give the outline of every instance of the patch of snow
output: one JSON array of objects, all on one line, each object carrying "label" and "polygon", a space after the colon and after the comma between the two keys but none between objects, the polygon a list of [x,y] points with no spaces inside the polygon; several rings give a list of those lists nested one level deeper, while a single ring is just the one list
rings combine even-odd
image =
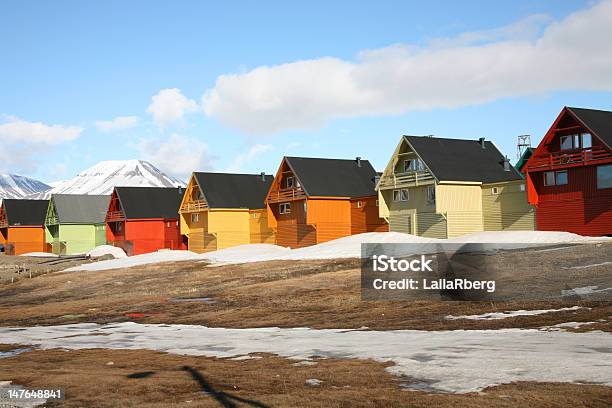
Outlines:
[{"label": "patch of snow", "polygon": [[308,379],[305,381],[306,385],[311,386],[320,386],[323,381],[315,378],[310,378],[312,379]]},{"label": "patch of snow", "polygon": [[91,348],[104,349],[146,349],[184,355],[230,358],[257,353],[268,353],[302,361],[314,357],[370,359],[381,362],[392,361],[396,364],[387,369],[396,376],[407,376],[430,384],[433,390],[457,393],[476,392],[490,386],[519,381],[595,383],[612,386],[612,364],[604,352],[609,348],[612,335],[599,331],[584,333],[530,329],[431,331],[406,330],[390,331],[356,331],[337,329],[316,330],[303,328],[271,328],[237,329],[215,328],[191,325],[161,325],[124,322],[104,325],[88,323],[70,325],[15,328],[11,327],[0,327],[0,335],[4,343],[34,345],[43,349],[60,348],[74,350]]},{"label": "patch of snow", "polygon": [[607,262],[599,263],[594,264],[582,265],[570,267],[565,267],[562,269],[584,269],[594,267],[609,265],[612,265],[612,261]]},{"label": "patch of snow", "polygon": [[563,322],[565,323],[560,323],[555,325],[542,327],[541,329],[544,330],[555,330],[555,329],[559,330],[567,328],[575,328],[573,329],[579,328],[583,326],[595,324],[598,322]]},{"label": "patch of snow", "polygon": [[612,290],[612,288],[598,289],[598,286],[585,286],[587,287],[582,287],[565,290],[561,290],[562,296],[574,296],[576,295],[581,296],[599,293],[604,293]]},{"label": "patch of snow", "polygon": [[[361,257],[361,244],[365,243],[414,244],[422,244],[414,250],[422,253],[429,248],[434,251],[438,248],[437,244],[452,244],[471,243],[484,244],[482,249],[510,249],[552,244],[593,242],[603,238],[582,237],[578,235],[563,232],[503,231],[471,234],[451,239],[439,239],[418,237],[414,235],[395,232],[375,233],[375,232],[359,234],[345,237],[308,247],[291,249],[269,244],[248,244],[200,254],[185,255],[185,260],[199,260],[209,262],[216,265],[281,260],[306,260],[356,258]],[[161,256],[157,258],[139,258],[138,263],[108,261],[74,267],[69,270],[99,270],[112,269],[158,262],[168,262]],[[129,259],[138,258],[134,256]]]},{"label": "patch of snow", "polygon": [[100,245],[89,251],[87,255],[93,258],[100,257],[107,255],[112,255],[116,259],[125,258],[128,256],[123,249],[114,246],[108,245]]},{"label": "patch of snow", "polygon": [[40,252],[28,252],[30,253],[25,253],[18,256],[31,257],[58,257],[60,256],[52,253]]},{"label": "patch of snow", "polygon": [[600,237],[587,237],[567,232],[553,231],[487,231],[468,234],[446,240],[447,242],[468,243],[505,243],[544,244],[555,244],[576,243],[595,242],[611,240],[612,238]]},{"label": "patch of snow", "polygon": [[446,320],[494,320],[503,319],[520,316],[530,316],[558,312],[579,310],[585,308],[578,306],[571,307],[556,309],[527,310],[496,312],[486,313],[478,315],[463,315],[457,316],[449,315],[445,317]]},{"label": "patch of snow", "polygon": [[200,259],[199,255],[191,251],[177,250],[160,250],[160,251],[123,258],[96,262],[76,266],[63,270],[67,272],[84,271],[96,271],[130,267],[157,263]]}]

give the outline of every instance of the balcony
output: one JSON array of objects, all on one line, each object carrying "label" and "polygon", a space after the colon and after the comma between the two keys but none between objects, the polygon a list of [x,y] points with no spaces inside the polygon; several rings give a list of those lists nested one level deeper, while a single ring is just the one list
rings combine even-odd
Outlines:
[{"label": "balcony", "polygon": [[558,152],[537,156],[530,157],[526,167],[526,171],[539,171],[553,169],[575,167],[593,164],[597,164],[604,161],[612,159],[612,154],[606,147],[595,147],[576,151]]},{"label": "balcony", "polygon": [[271,191],[267,198],[266,203],[275,203],[288,201],[292,201],[306,198],[306,194],[302,188],[298,187],[299,188],[285,189]]},{"label": "balcony", "polygon": [[45,221],[45,225],[55,225],[59,224],[59,221],[57,217],[55,216],[48,216]]},{"label": "balcony", "polygon": [[8,222],[6,218],[0,218],[0,228],[7,228],[8,226]]},{"label": "balcony", "polygon": [[116,221],[120,221],[125,219],[125,215],[123,211],[110,211],[109,213],[108,211],[106,218],[104,219],[108,222]]},{"label": "balcony", "polygon": [[379,187],[381,189],[408,187],[430,184],[434,183],[434,178],[429,171],[409,171],[411,172],[397,173],[383,177],[380,182]]},{"label": "balcony", "polygon": [[190,201],[186,202],[181,205],[180,212],[185,213],[195,212],[199,212],[208,209],[208,206],[205,200],[196,200],[194,201]]}]

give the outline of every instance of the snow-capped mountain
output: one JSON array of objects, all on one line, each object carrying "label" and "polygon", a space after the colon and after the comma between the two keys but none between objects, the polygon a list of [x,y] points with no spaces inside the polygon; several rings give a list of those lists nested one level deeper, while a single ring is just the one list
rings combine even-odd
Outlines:
[{"label": "snow-capped mountain", "polygon": [[111,194],[115,186],[175,187],[186,186],[184,182],[165,174],[149,162],[135,159],[122,161],[103,161],[81,172],[74,178],[60,182],[45,192],[31,195],[27,198],[40,199],[48,198],[53,194],[83,194],[102,195]]},{"label": "snow-capped mountain", "polygon": [[46,191],[50,189],[50,186],[40,181],[28,177],[9,174],[0,174],[0,199],[5,198],[23,198],[29,195]]}]

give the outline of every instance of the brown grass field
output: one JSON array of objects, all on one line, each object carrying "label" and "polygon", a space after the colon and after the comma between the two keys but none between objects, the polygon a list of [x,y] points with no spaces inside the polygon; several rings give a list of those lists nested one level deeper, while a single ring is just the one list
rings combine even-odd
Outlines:
[{"label": "brown grass field", "polygon": [[[375,330],[412,329],[427,330],[492,329],[513,327],[534,328],[566,322],[598,322],[576,330],[611,330],[612,302],[560,299],[501,302],[441,302],[437,301],[365,302],[360,299],[359,261],[354,260],[333,261],[266,262],[240,265],[210,266],[200,262],[176,262],[105,271],[72,273],[53,271],[12,283],[0,284],[0,326],[52,325],[85,322],[103,323],[125,321],[148,323],[176,323],[238,328],[257,327],[369,328]],[[0,360],[0,380],[9,380],[28,387],[62,387],[67,391],[67,401],[55,405],[68,407],[95,406],[112,407],[221,406],[228,397],[235,406],[256,406],[233,398],[255,401],[266,406],[350,407],[355,406],[528,406],[611,406],[612,392],[609,387],[591,385],[532,383],[519,383],[496,386],[479,393],[459,395],[439,394],[405,390],[399,385],[411,381],[388,374],[383,363],[359,360],[320,359],[315,366],[294,366],[294,361],[263,354],[260,359],[240,361],[200,357],[179,356],[144,350],[129,351],[111,350],[33,350]],[[559,274],[559,265],[579,265],[586,259],[593,263],[609,255],[612,244],[571,247],[567,250],[538,254],[538,275],[527,277],[536,289],[588,286],[591,282],[602,285],[601,276],[610,273],[606,266],[589,268],[583,273],[570,276]],[[445,320],[445,316],[523,309],[549,309],[575,305],[585,306],[579,310],[494,320]],[[318,387],[305,385],[307,378],[320,378],[324,382]],[[516,252],[505,263],[531,255]],[[0,345],[0,351],[7,351],[20,345]],[[212,301],[175,301],[209,297]],[[525,276],[514,276],[518,282]]]}]

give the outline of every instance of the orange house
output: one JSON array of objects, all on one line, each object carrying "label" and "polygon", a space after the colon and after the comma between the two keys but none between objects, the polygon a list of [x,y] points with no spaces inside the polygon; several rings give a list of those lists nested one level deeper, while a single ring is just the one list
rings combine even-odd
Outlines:
[{"label": "orange house", "polygon": [[45,218],[49,201],[47,200],[4,199],[0,208],[0,243],[4,248],[5,254],[10,255],[18,255],[31,252],[46,252],[45,237]]},{"label": "orange house", "polygon": [[269,227],[275,231],[278,245],[294,248],[313,245],[346,236],[368,232],[388,232],[388,226],[385,220],[379,217],[375,187],[377,173],[368,161],[358,158],[351,160],[292,157],[284,157],[266,197]]}]

